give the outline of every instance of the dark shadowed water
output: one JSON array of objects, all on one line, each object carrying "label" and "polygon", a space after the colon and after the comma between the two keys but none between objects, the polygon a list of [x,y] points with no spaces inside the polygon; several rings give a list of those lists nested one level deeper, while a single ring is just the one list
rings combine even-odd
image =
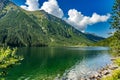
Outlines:
[{"label": "dark shadowed water", "polygon": [[57,76],[63,78],[70,78],[74,80],[76,80],[80,77],[84,75],[84,76],[88,76],[94,71],[98,70],[106,65],[111,63],[110,59],[111,57],[109,53],[108,52],[108,48],[102,47],[85,47],[81,48],[77,47],[65,47],[61,48],[53,47],[45,47],[43,48],[19,48],[17,54],[22,55],[24,56],[24,60],[21,63],[21,65],[16,66],[12,69],[10,70],[8,76],[7,74],[7,79],[10,80],[54,80]]}]

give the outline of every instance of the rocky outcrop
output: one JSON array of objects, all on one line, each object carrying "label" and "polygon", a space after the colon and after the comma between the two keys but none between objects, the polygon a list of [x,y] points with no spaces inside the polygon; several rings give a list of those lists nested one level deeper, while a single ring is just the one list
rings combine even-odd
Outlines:
[{"label": "rocky outcrop", "polygon": [[10,1],[8,0],[0,0],[0,10],[2,10],[5,5]]}]

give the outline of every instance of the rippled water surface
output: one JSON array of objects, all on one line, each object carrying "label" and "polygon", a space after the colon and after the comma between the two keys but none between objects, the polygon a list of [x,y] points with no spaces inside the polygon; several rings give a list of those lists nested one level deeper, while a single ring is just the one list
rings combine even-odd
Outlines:
[{"label": "rippled water surface", "polygon": [[80,77],[84,77],[88,76],[94,72],[107,65],[111,63],[110,59],[111,57],[109,53],[108,52],[108,48],[102,47],[81,47],[83,48],[77,47],[65,47],[61,48],[55,47],[46,47],[42,48],[19,48],[17,54],[20,55],[24,56],[24,60],[21,63],[21,65],[17,66],[10,70],[8,76],[7,74],[7,79],[10,80],[41,80],[45,79],[46,80],[50,80],[57,79],[57,77],[60,77],[62,79],[71,78],[69,79],[76,80],[80,78]]}]

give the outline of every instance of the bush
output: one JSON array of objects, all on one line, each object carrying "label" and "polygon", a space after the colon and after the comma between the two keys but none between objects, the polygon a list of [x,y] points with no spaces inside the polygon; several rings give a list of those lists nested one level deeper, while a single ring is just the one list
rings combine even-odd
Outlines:
[{"label": "bush", "polygon": [[24,59],[20,56],[17,56],[16,54],[17,48],[11,49],[8,47],[6,48],[0,48],[0,76],[4,76],[7,75],[7,69],[13,67],[15,65],[20,64],[20,61]]}]

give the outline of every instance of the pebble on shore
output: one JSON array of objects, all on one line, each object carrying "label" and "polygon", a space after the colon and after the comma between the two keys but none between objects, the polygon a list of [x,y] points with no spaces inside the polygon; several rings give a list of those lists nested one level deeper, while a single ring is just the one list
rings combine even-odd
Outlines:
[{"label": "pebble on shore", "polygon": [[83,78],[79,80],[100,80],[102,80],[100,79],[106,76],[111,75],[111,73],[112,71],[117,69],[120,68],[119,66],[114,64],[109,64],[111,65],[108,65],[97,72],[93,75],[88,78],[84,78],[84,79]]}]

